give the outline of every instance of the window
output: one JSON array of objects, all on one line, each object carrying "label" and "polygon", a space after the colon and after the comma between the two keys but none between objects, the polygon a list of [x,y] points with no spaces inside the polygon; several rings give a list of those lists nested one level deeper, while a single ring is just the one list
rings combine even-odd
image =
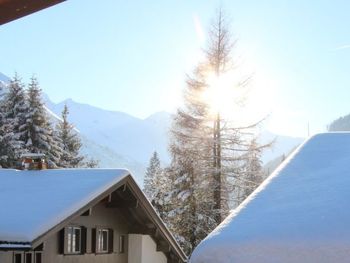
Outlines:
[{"label": "window", "polygon": [[[70,254],[77,254],[81,252],[81,227],[67,227],[67,253]],[[39,263],[42,261],[38,262]]]},{"label": "window", "polygon": [[119,253],[125,253],[125,235],[120,235],[119,240]]},{"label": "window", "polygon": [[108,244],[109,246],[108,238],[109,234],[109,230],[107,229],[98,229],[97,234],[97,252],[100,253],[106,253],[109,251]]},{"label": "window", "polygon": [[26,254],[25,252],[25,263],[33,263],[33,256],[32,258],[33,254],[31,252],[27,252]]},{"label": "window", "polygon": [[14,255],[13,260],[14,258],[13,263],[23,263],[22,260],[22,253],[14,253]]},{"label": "window", "polygon": [[35,263],[42,263],[42,252],[35,252]]}]

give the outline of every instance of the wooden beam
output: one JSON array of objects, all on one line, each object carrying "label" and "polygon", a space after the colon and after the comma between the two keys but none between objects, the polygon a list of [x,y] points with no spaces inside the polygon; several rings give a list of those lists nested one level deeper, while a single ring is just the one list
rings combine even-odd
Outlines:
[{"label": "wooden beam", "polygon": [[117,201],[113,200],[112,202],[108,202],[106,205],[106,207],[111,208],[137,208],[138,206],[138,201],[136,200],[121,200]]},{"label": "wooden beam", "polygon": [[0,25],[1,25],[14,20],[41,10],[57,4],[66,1],[64,0],[0,0]]},{"label": "wooden beam", "polygon": [[82,216],[90,216],[92,213],[92,208],[87,209],[85,212],[84,212],[80,215]]},{"label": "wooden beam", "polygon": [[168,253],[171,252],[171,247],[168,242],[164,241],[158,241],[157,244],[157,251],[160,251],[164,253]]}]

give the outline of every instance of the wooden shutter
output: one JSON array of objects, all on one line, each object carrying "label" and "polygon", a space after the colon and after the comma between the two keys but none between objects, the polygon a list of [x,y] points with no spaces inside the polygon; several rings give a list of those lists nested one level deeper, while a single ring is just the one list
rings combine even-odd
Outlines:
[{"label": "wooden shutter", "polygon": [[108,229],[108,253],[113,253],[114,235],[114,230],[112,229]]},{"label": "wooden shutter", "polygon": [[96,244],[97,240],[96,235],[97,233],[96,228],[94,228],[90,231],[92,231],[91,240],[92,241],[91,244],[91,249],[92,253],[96,253]]},{"label": "wooden shutter", "polygon": [[81,254],[85,254],[86,253],[87,239],[87,228],[85,227],[81,227]]},{"label": "wooden shutter", "polygon": [[58,253],[60,254],[64,254],[65,252],[65,229],[61,229],[58,233]]}]

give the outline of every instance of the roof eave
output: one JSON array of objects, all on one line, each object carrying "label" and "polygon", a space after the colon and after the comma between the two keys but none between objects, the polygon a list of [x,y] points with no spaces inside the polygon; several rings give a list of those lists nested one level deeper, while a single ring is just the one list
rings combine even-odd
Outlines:
[{"label": "roof eave", "polygon": [[64,0],[0,0],[0,25],[7,23],[20,18],[26,16],[57,4],[66,1]]}]

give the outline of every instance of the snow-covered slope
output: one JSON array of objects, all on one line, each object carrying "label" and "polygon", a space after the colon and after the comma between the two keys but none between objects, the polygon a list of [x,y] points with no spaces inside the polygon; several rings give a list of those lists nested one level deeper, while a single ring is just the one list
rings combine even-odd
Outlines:
[{"label": "snow-covered slope", "polygon": [[313,136],[301,146],[255,191],[214,230],[194,251],[191,258],[191,263],[207,263],[211,262],[224,263],[234,262],[239,263],[257,262],[262,263],[296,263],[349,262],[350,254],[350,230],[349,226],[350,218],[349,202],[350,198],[350,133],[328,133]]},{"label": "snow-covered slope", "polygon": [[0,72],[0,83],[9,83],[10,82],[10,78]]},{"label": "snow-covered slope", "polygon": [[260,142],[264,144],[273,141],[275,141],[270,149],[266,149],[263,153],[262,158],[263,163],[266,164],[270,161],[274,159],[283,155],[287,155],[294,149],[301,144],[305,140],[304,138],[296,137],[292,137],[274,134],[266,130],[261,133],[260,138]]},{"label": "snow-covered slope", "polygon": [[59,115],[66,103],[70,112],[69,116],[70,120],[84,136],[102,146],[107,147],[120,155],[143,164],[147,164],[153,152],[157,150],[163,160],[167,161],[167,155],[166,151],[167,145],[166,140],[167,118],[164,124],[155,117],[143,120],[132,116],[122,112],[111,111],[105,110],[85,104],[79,103],[69,99],[57,104],[48,101],[47,104],[54,113]]}]

